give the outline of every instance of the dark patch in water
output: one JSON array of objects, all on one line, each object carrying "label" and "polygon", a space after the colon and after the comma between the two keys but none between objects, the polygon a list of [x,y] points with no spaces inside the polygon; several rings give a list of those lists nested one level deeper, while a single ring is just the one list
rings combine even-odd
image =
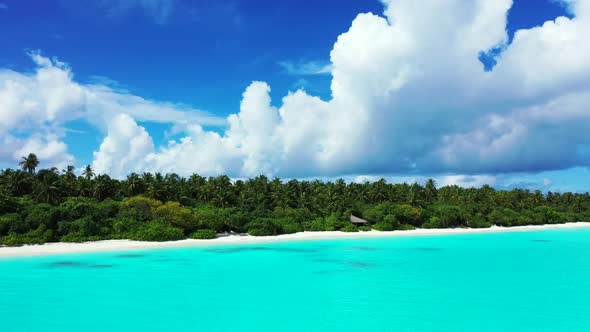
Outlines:
[{"label": "dark patch in water", "polygon": [[353,250],[360,251],[375,251],[379,250],[377,248],[369,247],[364,247],[360,246],[358,247],[354,247],[350,248]]},{"label": "dark patch in water", "polygon": [[552,242],[552,240],[540,239],[534,239],[530,241],[533,241],[531,242],[545,243]]},{"label": "dark patch in water", "polygon": [[433,252],[442,251],[442,249],[441,248],[429,247],[419,247],[414,249],[417,251],[429,252]]},{"label": "dark patch in water", "polygon": [[99,269],[104,268],[110,268],[114,266],[110,264],[95,264],[93,265],[88,265],[87,268]]},{"label": "dark patch in water", "polygon": [[276,251],[280,252],[284,252],[303,253],[315,253],[319,251],[317,249],[307,248],[272,248],[270,249]]},{"label": "dark patch in water", "polygon": [[317,249],[295,248],[283,248],[279,247],[275,248],[271,247],[238,247],[234,248],[218,248],[205,250],[209,252],[228,254],[226,253],[234,253],[256,251],[273,251],[277,252],[300,253],[314,253],[318,251]]},{"label": "dark patch in water", "polygon": [[115,256],[115,257],[120,258],[137,258],[144,257],[147,255],[141,254],[120,254]]},{"label": "dark patch in water", "polygon": [[153,259],[153,261],[158,262],[187,262],[191,261],[189,259],[179,258],[155,258],[157,259]]},{"label": "dark patch in water", "polygon": [[57,261],[59,262],[55,262],[48,264],[49,267],[58,268],[108,268],[113,267],[113,265],[107,264],[90,264],[81,262],[71,261]]},{"label": "dark patch in water", "polygon": [[371,267],[375,266],[376,265],[372,263],[357,261],[359,262],[351,262],[350,265],[354,267],[364,268]]},{"label": "dark patch in water", "polygon": [[326,275],[332,273],[331,271],[313,271],[313,274],[324,275]]},{"label": "dark patch in water", "polygon": [[221,248],[209,249],[205,251],[216,253],[224,253],[222,254],[229,253],[235,253],[253,251],[263,251],[268,250],[268,248],[262,247],[238,247],[234,248]]},{"label": "dark patch in water", "polygon": [[87,264],[81,262],[69,261],[57,261],[59,262],[54,262],[49,264],[50,267],[83,267],[87,265]]}]

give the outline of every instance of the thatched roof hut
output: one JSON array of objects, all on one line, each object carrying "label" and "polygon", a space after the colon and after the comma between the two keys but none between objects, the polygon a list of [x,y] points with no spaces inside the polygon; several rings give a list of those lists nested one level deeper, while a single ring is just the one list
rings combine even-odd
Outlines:
[{"label": "thatched roof hut", "polygon": [[359,225],[366,225],[370,223],[368,221],[355,216],[351,214],[350,216],[350,220],[352,224]]}]

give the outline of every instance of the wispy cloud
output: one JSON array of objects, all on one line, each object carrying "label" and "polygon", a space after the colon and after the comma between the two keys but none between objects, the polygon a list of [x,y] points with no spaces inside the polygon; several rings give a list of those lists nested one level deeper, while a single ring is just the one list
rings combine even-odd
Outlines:
[{"label": "wispy cloud", "polygon": [[0,3],[0,10],[8,10],[8,6],[4,3]]},{"label": "wispy cloud", "polygon": [[309,81],[303,78],[299,78],[292,86],[295,90],[299,89],[303,89],[304,90],[311,86],[310,85]]},{"label": "wispy cloud", "polygon": [[108,11],[108,16],[115,17],[126,14],[131,10],[135,8],[142,8],[146,15],[152,18],[156,23],[161,25],[166,23],[173,12],[174,4],[174,0],[105,0],[102,4]]},{"label": "wispy cloud", "polygon": [[278,63],[283,69],[287,74],[292,75],[298,76],[317,75],[322,75],[331,74],[332,68],[332,64],[328,62],[321,61],[317,61],[301,62],[295,63],[291,61],[282,61]]},{"label": "wispy cloud", "polygon": [[92,85],[100,85],[108,87],[111,89],[121,93],[128,93],[129,89],[125,86],[119,82],[108,77],[100,75],[91,75],[89,78],[89,83]]},{"label": "wispy cloud", "polygon": [[571,14],[572,14],[574,10],[573,6],[577,4],[577,1],[575,0],[550,0],[550,2],[555,4],[564,8]]}]

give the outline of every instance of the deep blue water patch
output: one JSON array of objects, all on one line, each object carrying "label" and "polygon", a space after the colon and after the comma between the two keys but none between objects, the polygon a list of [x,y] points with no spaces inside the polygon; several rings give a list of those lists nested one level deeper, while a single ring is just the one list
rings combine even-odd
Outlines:
[{"label": "deep blue water patch", "polygon": [[86,263],[74,261],[59,261],[52,263],[48,264],[49,267],[82,267],[87,265]]},{"label": "deep blue water patch", "polygon": [[354,267],[363,268],[373,267],[377,265],[376,264],[368,262],[358,261],[353,261],[355,262],[350,262],[349,265]]},{"label": "deep blue water patch", "polygon": [[362,246],[356,246],[358,247],[353,247],[350,249],[357,251],[377,251],[378,249],[374,247]]},{"label": "deep blue water patch", "polygon": [[173,263],[173,262],[180,263],[184,263],[192,261],[186,258],[182,258],[166,257],[157,257],[159,258],[155,258],[151,261],[158,262],[166,262]]},{"label": "deep blue water patch", "polygon": [[289,253],[315,253],[320,250],[313,248],[306,248],[284,247],[270,247],[248,246],[244,246],[242,247],[220,248],[205,249],[206,251],[216,253],[226,254],[248,252],[267,251]]},{"label": "deep blue water patch", "polygon": [[96,269],[109,268],[113,267],[115,265],[109,264],[91,264],[86,266],[88,268]]},{"label": "deep blue water patch", "polygon": [[96,264],[77,261],[57,261],[44,265],[51,268],[89,268],[93,269],[110,268],[114,266],[115,265],[109,264]]},{"label": "deep blue water patch", "polygon": [[121,254],[115,255],[115,257],[120,258],[137,258],[146,257],[146,255],[145,254],[127,253],[123,253],[125,254]]}]

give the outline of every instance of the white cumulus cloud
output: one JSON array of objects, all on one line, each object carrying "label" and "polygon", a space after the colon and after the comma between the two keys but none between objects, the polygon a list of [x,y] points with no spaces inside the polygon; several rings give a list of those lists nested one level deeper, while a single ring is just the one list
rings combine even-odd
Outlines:
[{"label": "white cumulus cloud", "polygon": [[[151,155],[154,169],[175,169],[170,165],[158,168],[158,161],[182,149],[186,153],[194,147],[192,172],[206,172],[220,170],[242,177],[268,173],[291,176],[347,174],[386,174],[391,172],[480,174],[557,169],[588,164],[587,156],[582,153],[589,143],[581,125],[590,118],[590,113],[586,107],[590,80],[590,51],[584,39],[590,19],[586,12],[589,0],[572,2],[573,19],[562,17],[538,27],[518,31],[509,46],[506,30],[507,13],[513,2],[509,0],[490,1],[432,0],[420,1],[384,1],[384,16],[361,14],[352,22],[350,29],[339,37],[331,53],[332,99],[325,101],[299,90],[284,97],[278,112],[273,108],[266,87],[251,95],[247,92],[262,85],[258,81],[248,88],[240,113],[229,117],[230,127],[223,135],[199,133],[200,140],[192,136]],[[486,72],[478,58],[480,53],[496,47],[504,48],[493,71]],[[216,148],[218,156],[207,155],[209,162],[201,162],[197,148],[202,149],[203,136]],[[468,178],[447,178],[451,181],[461,182]],[[244,110],[245,103],[258,106]],[[260,125],[252,131],[250,122]]]},{"label": "white cumulus cloud", "polygon": [[154,152],[154,146],[151,138],[145,129],[137,124],[129,115],[123,114],[119,114],[110,120],[108,127],[108,134],[100,146],[98,151],[94,153],[93,169],[99,174],[106,173],[116,177],[123,177],[132,172],[137,172],[141,170],[142,162],[148,154]]},{"label": "white cumulus cloud", "polygon": [[105,85],[95,84],[87,85],[76,82],[69,66],[59,60],[45,57],[38,52],[33,52],[29,54],[36,66],[33,72],[23,73],[0,68],[0,140],[3,146],[0,150],[0,162],[11,163],[32,152],[38,155],[46,167],[74,162],[74,158],[68,151],[64,141],[68,122],[81,119],[105,131],[123,114],[140,121],[180,124],[225,125],[225,120],[186,106],[152,101],[136,96],[128,92],[115,90]]}]

